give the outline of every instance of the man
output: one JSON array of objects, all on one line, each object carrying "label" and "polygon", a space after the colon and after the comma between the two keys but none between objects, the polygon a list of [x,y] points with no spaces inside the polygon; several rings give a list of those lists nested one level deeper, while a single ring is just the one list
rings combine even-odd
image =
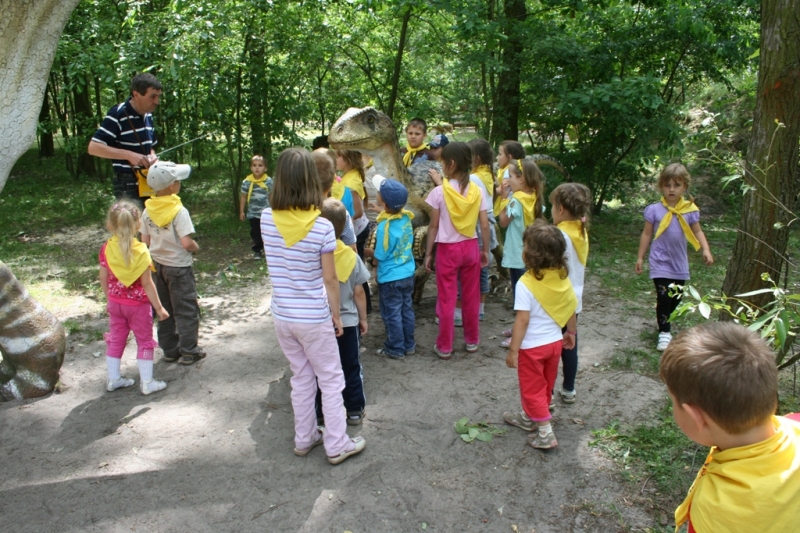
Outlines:
[{"label": "man", "polygon": [[111,108],[88,145],[88,153],[93,156],[112,160],[115,174],[113,182],[113,190],[116,198],[126,197],[144,202],[150,194],[141,195],[135,170],[148,168],[158,160],[153,148],[157,143],[153,122],[152,113],[158,105],[162,91],[162,85],[156,77],[147,72],[135,75],[131,81],[131,96],[127,101]]}]

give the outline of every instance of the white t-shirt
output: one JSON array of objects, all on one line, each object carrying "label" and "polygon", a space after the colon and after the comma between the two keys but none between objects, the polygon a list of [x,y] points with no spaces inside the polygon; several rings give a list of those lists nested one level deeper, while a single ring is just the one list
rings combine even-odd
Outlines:
[{"label": "white t-shirt", "polygon": [[582,296],[584,285],[585,267],[579,260],[578,255],[570,237],[562,230],[561,230],[566,243],[566,248],[565,255],[569,272],[568,277],[573,287],[578,303],[575,313],[580,313],[582,309]]},{"label": "white t-shirt", "polygon": [[561,328],[556,322],[544,309],[527,287],[521,281],[517,283],[515,290],[515,300],[514,309],[521,311],[530,311],[530,317],[529,324],[521,345],[521,349],[527,349],[534,348],[552,343],[563,339]]},{"label": "white t-shirt", "polygon": [[194,233],[195,231],[189,212],[183,206],[173,220],[163,228],[158,227],[151,219],[146,208],[142,216],[141,234],[150,236],[150,243],[149,248],[152,259],[163,266],[182,267],[192,266],[193,262],[192,253],[186,251],[181,244],[180,239]]}]

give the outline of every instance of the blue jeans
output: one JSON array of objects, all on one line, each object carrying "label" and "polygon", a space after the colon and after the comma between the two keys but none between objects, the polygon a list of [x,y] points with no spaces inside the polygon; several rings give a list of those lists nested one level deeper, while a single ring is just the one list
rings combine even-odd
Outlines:
[{"label": "blue jeans", "polygon": [[414,276],[385,283],[378,283],[380,313],[385,326],[386,338],[384,349],[387,355],[399,356],[415,349],[416,344],[414,338],[415,317],[412,305],[412,294],[414,287]]}]

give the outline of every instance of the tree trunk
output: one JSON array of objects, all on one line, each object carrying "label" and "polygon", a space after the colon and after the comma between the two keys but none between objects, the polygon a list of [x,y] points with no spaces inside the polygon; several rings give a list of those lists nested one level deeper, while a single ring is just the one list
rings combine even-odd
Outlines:
[{"label": "tree trunk", "polygon": [[[733,295],[765,287],[760,274],[767,272],[777,283],[780,278],[788,237],[788,224],[793,218],[790,212],[798,207],[798,141],[800,137],[800,20],[797,0],[763,0],[761,4],[761,25],[760,58],[757,98],[752,131],[748,146],[744,180],[755,188],[746,194],[737,237],[722,289],[725,294]],[[752,298],[755,305],[762,305],[769,301],[769,295],[762,299]],[[786,126],[776,128],[776,121]]]},{"label": "tree trunk", "polygon": [[391,85],[391,91],[386,113],[389,118],[393,120],[393,115],[399,88],[399,82],[402,63],[402,58],[406,42],[408,25],[413,9],[409,6],[403,16],[400,36],[398,45],[398,49],[395,61]]},{"label": "tree trunk", "polygon": [[75,114],[72,118],[75,125],[76,134],[75,139],[79,144],[78,148],[77,173],[79,175],[84,174],[92,177],[96,177],[95,160],[93,156],[89,155],[85,148],[88,144],[96,128],[96,120],[92,104],[89,85],[85,78],[77,83],[73,91],[73,97]]},{"label": "tree trunk", "polygon": [[4,187],[11,169],[15,162],[35,142],[36,128],[48,75],[61,33],[72,11],[79,0],[0,0],[0,81],[0,101],[5,102],[0,108],[0,123],[5,128],[0,136],[0,193]]},{"label": "tree trunk", "polygon": [[527,12],[524,0],[506,0],[504,4],[505,23],[502,28],[507,39],[502,45],[501,58],[501,64],[502,70],[499,77],[496,106],[493,114],[494,122],[492,129],[492,144],[497,145],[504,140],[518,140],[518,123],[520,100],[520,72],[522,64],[522,55],[524,34],[522,24],[526,18]]},{"label": "tree trunk", "polygon": [[39,116],[40,134],[40,145],[39,154],[40,158],[47,157],[54,157],[53,123],[51,119],[50,112],[49,98],[48,91],[46,86],[43,100]]}]

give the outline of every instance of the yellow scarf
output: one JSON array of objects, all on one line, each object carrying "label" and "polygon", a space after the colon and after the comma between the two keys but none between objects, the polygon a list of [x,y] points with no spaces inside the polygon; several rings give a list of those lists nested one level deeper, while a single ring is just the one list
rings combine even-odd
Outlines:
[{"label": "yellow scarf", "polygon": [[581,230],[582,222],[579,220],[573,220],[571,221],[563,221],[556,226],[565,232],[569,236],[576,251],[579,260],[582,265],[586,266],[589,248],[589,242],[587,233]]},{"label": "yellow scarf", "polygon": [[164,196],[153,196],[144,202],[149,216],[156,225],[161,228],[165,227],[172,222],[172,221],[182,208],[181,199],[175,194]]},{"label": "yellow scarf", "polygon": [[480,211],[480,205],[481,191],[473,183],[469,183],[466,192],[466,197],[462,196],[456,188],[449,185],[450,179],[444,179],[443,189],[446,206],[453,225],[458,232],[465,237],[472,238],[476,236],[476,225]]},{"label": "yellow scarf", "polygon": [[473,173],[478,176],[486,188],[491,198],[494,194],[494,180],[492,175],[491,168],[487,165],[481,165],[474,170]]},{"label": "yellow scarf", "polygon": [[105,253],[108,266],[115,277],[127,287],[130,287],[148,268],[152,268],[152,263],[150,254],[146,245],[134,237],[131,248],[132,259],[129,265],[122,254],[118,237],[114,235],[107,242]]},{"label": "yellow scarf", "polygon": [[337,181],[335,180],[330,191],[331,197],[341,201],[347,189],[341,181]]},{"label": "yellow scarf", "polygon": [[245,181],[249,181],[250,183],[247,196],[247,203],[249,204],[251,196],[254,186],[258,186],[268,190],[266,183],[266,180],[269,178],[265,172],[261,179],[255,179],[253,174],[248,175],[245,179]]},{"label": "yellow scarf", "polygon": [[400,219],[405,215],[409,216],[409,220],[413,220],[415,214],[403,208],[400,212],[394,214],[390,214],[385,211],[381,212],[376,219],[376,223],[379,224],[384,220],[388,221],[384,228],[383,245],[383,249],[385,252],[388,248],[389,242],[389,224],[391,220],[396,220]]},{"label": "yellow scarf", "polygon": [[544,275],[542,280],[537,280],[532,271],[528,270],[520,279],[542,306],[549,316],[554,319],[559,326],[563,328],[577,309],[578,301],[568,277],[561,278],[562,273],[561,269],[546,269],[540,272]]},{"label": "yellow scarf", "polygon": [[298,242],[306,237],[312,228],[317,218],[320,214],[320,209],[313,207],[307,210],[304,210],[292,208],[287,210],[272,210],[273,218],[276,228],[283,238],[288,248],[291,247]]},{"label": "yellow scarf", "polygon": [[344,186],[356,192],[362,200],[365,198],[366,194],[361,176],[358,170],[353,169],[349,171],[342,176],[341,183]]},{"label": "yellow scarf", "polygon": [[521,205],[523,213],[523,221],[526,228],[534,221],[535,217],[534,211],[537,198],[536,192],[527,193],[523,191],[517,191],[512,194],[512,198],[516,199]]},{"label": "yellow scarf", "polygon": [[407,151],[403,158],[403,163],[405,167],[409,167],[412,165],[414,158],[416,154],[422,151],[429,149],[429,144],[423,144],[416,148],[407,147]]},{"label": "yellow scarf", "polygon": [[345,283],[348,280],[356,265],[357,255],[350,247],[346,245],[339,239],[337,239],[337,246],[334,253],[335,268],[339,282]]},{"label": "yellow scarf", "polygon": [[[772,437],[759,443],[723,451],[712,447],[703,467],[699,472],[683,503],[675,510],[676,530],[691,517],[692,527],[699,533],[712,532],[757,531],[761,533],[777,533],[797,530],[800,519],[800,508],[797,504],[800,493],[800,424],[784,417],[771,417],[777,432]],[[762,502],[756,507],[753,502]]]},{"label": "yellow scarf", "polygon": [[[500,213],[505,209],[509,201],[508,199],[503,199],[499,194],[495,200],[493,210],[495,217],[499,217]],[[507,165],[501,168],[498,168],[496,176],[498,178],[496,179],[498,186],[502,186],[504,174],[507,168]]]},{"label": "yellow scarf", "polygon": [[672,220],[673,215],[677,215],[680,225],[687,240],[694,247],[695,251],[699,250],[701,246],[683,215],[695,211],[699,211],[699,208],[693,203],[681,198],[674,208],[670,207],[663,196],[661,200],[662,205],[667,208],[668,212],[666,213],[658,227],[654,240],[658,238],[669,226]]}]

